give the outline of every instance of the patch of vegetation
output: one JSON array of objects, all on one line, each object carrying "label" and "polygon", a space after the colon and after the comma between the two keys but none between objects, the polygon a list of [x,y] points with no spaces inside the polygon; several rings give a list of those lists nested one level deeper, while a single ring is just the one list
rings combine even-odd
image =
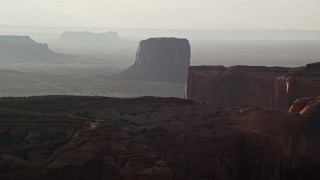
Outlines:
[{"label": "patch of vegetation", "polygon": [[318,83],[316,84],[320,83],[320,80],[319,79],[315,79],[311,81],[314,83]]},{"label": "patch of vegetation", "polygon": [[119,119],[115,121],[114,121],[113,125],[114,125],[122,129],[123,130],[127,131],[131,131],[136,129],[141,128],[141,125],[131,120],[123,118],[121,118]]},{"label": "patch of vegetation", "polygon": [[95,119],[95,117],[90,114],[90,113],[86,111],[87,112],[84,112],[80,113],[82,112],[77,112],[75,115],[76,117],[88,119]]},{"label": "patch of vegetation", "polygon": [[130,137],[130,138],[126,140],[129,144],[143,144],[144,143],[141,139],[132,137]]},{"label": "patch of vegetation", "polygon": [[115,125],[121,128],[127,127],[130,126],[142,126],[138,124],[131,120],[127,119],[119,118],[121,119],[119,119],[113,123]]},{"label": "patch of vegetation", "polygon": [[16,147],[21,145],[26,144],[25,137],[20,134],[19,134],[15,136],[11,136],[8,132],[5,132],[0,135],[0,146],[1,148]]},{"label": "patch of vegetation", "polygon": [[210,123],[207,121],[205,125],[203,126],[209,129],[213,129],[214,124],[212,122]]},{"label": "patch of vegetation", "polygon": [[230,126],[236,125],[238,123],[234,122],[228,122],[227,124]]},{"label": "patch of vegetation", "polygon": [[222,115],[221,111],[218,110],[213,114],[208,115],[208,117],[221,117]]},{"label": "patch of vegetation", "polygon": [[54,107],[65,106],[81,106],[92,103],[105,102],[109,101],[116,98],[103,97],[91,96],[75,96],[55,95],[52,95],[48,96],[41,96],[19,97],[4,97],[0,98],[0,108],[5,108],[18,110],[34,108]]},{"label": "patch of vegetation", "polygon": [[159,110],[157,109],[152,108],[152,109],[148,111],[150,112],[159,112]]},{"label": "patch of vegetation", "polygon": [[120,115],[125,115],[138,116],[139,114],[140,113],[130,112],[120,112]]},{"label": "patch of vegetation", "polygon": [[36,112],[31,112],[19,110],[1,109],[0,107],[0,121],[26,121],[24,122],[31,121],[37,121],[41,122],[52,121],[63,121],[68,119],[68,117],[62,115],[48,114],[44,114]]},{"label": "patch of vegetation", "polygon": [[63,132],[57,132],[49,134],[46,132],[40,132],[38,135],[31,139],[26,139],[26,135],[20,134],[11,135],[7,132],[3,132],[5,133],[0,134],[0,148],[11,148],[24,146],[35,145],[46,144],[44,143],[59,141],[59,140],[63,140],[68,136]]},{"label": "patch of vegetation", "polygon": [[138,113],[132,112],[127,114],[130,114],[128,115],[134,116],[138,116],[140,114]]},{"label": "patch of vegetation", "polygon": [[168,120],[165,121],[167,122],[173,122],[173,120],[172,119],[168,119]]},{"label": "patch of vegetation", "polygon": [[178,121],[180,120],[180,117],[176,115],[172,117],[174,118],[174,119]]},{"label": "patch of vegetation", "polygon": [[199,115],[198,113],[194,113],[188,116],[189,119]]},{"label": "patch of vegetation", "polygon": [[275,114],[277,112],[271,109],[269,109],[265,111],[267,112],[265,113],[270,114]]},{"label": "patch of vegetation", "polygon": [[160,132],[156,132],[148,131],[145,133],[145,137],[150,140],[153,140],[159,138],[165,138],[169,135],[164,131]]}]

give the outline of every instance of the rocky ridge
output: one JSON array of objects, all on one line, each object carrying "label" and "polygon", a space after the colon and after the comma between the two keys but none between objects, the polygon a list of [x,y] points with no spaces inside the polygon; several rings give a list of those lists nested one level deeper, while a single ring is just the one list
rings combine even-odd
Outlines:
[{"label": "rocky ridge", "polygon": [[136,179],[264,179],[320,179],[320,136],[318,127],[312,126],[307,117],[298,116],[293,113],[289,114],[258,107],[246,107],[230,109],[215,108],[188,100],[173,98],[161,98],[147,97],[128,99],[107,98],[99,97],[49,96],[45,97],[13,98],[0,98],[0,125],[0,179]]}]

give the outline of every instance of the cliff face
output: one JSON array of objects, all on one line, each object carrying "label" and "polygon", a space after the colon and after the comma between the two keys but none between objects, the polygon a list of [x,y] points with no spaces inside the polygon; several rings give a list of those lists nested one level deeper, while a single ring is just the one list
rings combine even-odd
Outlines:
[{"label": "cliff face", "polygon": [[319,63],[315,63],[311,64],[307,64],[305,67],[293,68],[287,73],[280,77],[276,79],[278,98],[278,104],[283,110],[287,110],[291,105],[297,98],[309,97],[318,96],[320,95],[320,68]]},{"label": "cliff face", "polygon": [[310,96],[320,95],[320,81],[319,70],[314,65],[309,65],[305,67],[289,69],[290,68],[272,67],[237,66],[227,68],[220,66],[210,66],[190,67],[188,77],[186,89],[186,97],[193,100],[206,103],[212,106],[231,107],[249,105],[261,106],[278,109],[286,111],[296,98]]},{"label": "cliff face", "polygon": [[262,67],[236,66],[228,68],[220,66],[218,67],[205,66],[201,67],[190,67],[189,70],[186,92],[187,98],[197,101],[206,103],[213,106],[231,107],[249,105],[260,105],[266,107],[276,107],[276,94],[274,93],[275,87],[275,79],[288,71],[288,68],[270,67]]},{"label": "cliff face", "polygon": [[308,118],[261,108],[254,108],[250,107],[230,109],[214,108],[187,100],[171,98],[158,98],[148,97],[129,99],[90,97],[49,96],[48,97],[12,98],[0,98],[0,179],[98,179],[126,179],[130,180],[157,179],[161,180],[180,179],[224,179],[281,180],[304,179],[313,180],[320,178],[320,126],[312,126]]},{"label": "cliff face", "polygon": [[181,82],[185,82],[187,75],[187,71],[190,64],[190,59],[191,55],[190,50],[190,45],[187,39],[167,38],[151,38],[140,42],[139,46],[137,50],[135,63],[130,67],[116,77],[123,79],[143,80],[150,81],[166,81]]}]

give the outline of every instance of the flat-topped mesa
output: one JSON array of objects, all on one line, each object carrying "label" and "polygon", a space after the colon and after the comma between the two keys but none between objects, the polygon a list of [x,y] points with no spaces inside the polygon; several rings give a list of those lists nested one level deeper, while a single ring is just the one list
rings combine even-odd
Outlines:
[{"label": "flat-topped mesa", "polygon": [[89,32],[85,31],[81,32],[68,31],[63,33],[62,33],[60,39],[59,37],[58,41],[66,43],[83,43],[91,45],[94,44],[102,44],[115,43],[122,42],[122,39],[120,39],[118,33],[113,31],[112,31],[105,33],[97,33]]},{"label": "flat-topped mesa", "polygon": [[223,66],[210,66],[190,67],[188,77],[186,89],[186,98],[197,101],[204,102],[211,106],[230,107],[250,105],[253,106],[262,106],[287,111],[288,109],[295,99],[302,97],[313,96],[320,96],[320,81],[319,70],[316,71],[317,63],[303,67],[297,68],[270,67],[254,66],[233,66],[225,69]]},{"label": "flat-topped mesa", "polygon": [[149,38],[149,39],[141,41],[137,50],[135,63],[130,67],[116,77],[123,79],[137,80],[154,81],[162,81],[181,82],[185,82],[187,77],[187,71],[190,64],[190,59],[191,55],[190,50],[190,45],[187,39],[169,38]]}]

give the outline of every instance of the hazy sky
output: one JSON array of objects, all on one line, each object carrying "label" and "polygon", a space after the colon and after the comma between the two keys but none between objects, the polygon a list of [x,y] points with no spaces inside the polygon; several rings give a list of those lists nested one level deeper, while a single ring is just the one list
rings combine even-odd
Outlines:
[{"label": "hazy sky", "polygon": [[239,29],[248,28],[253,29],[257,28],[278,29],[320,29],[320,0],[0,0],[0,24],[32,25],[43,26],[94,26],[117,27],[135,27],[158,28],[188,28],[199,29],[222,28],[235,28]]}]

